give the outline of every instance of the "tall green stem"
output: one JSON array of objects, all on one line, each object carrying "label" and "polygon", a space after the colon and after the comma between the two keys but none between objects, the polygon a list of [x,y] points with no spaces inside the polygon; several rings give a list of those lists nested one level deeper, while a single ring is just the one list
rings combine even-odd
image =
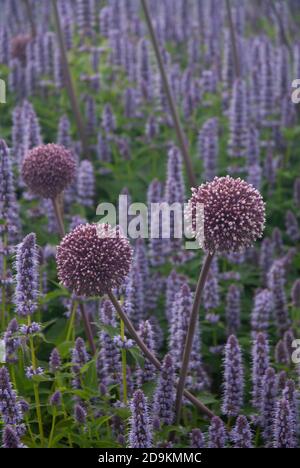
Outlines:
[{"label": "tall green stem", "polygon": [[184,388],[188,370],[190,358],[193,342],[199,310],[201,297],[213,257],[213,254],[208,253],[204,261],[198,281],[195,293],[193,305],[191,313],[189,325],[187,334],[185,344],[181,368],[179,378],[177,389],[177,393],[176,398],[175,407],[177,422],[178,424],[180,420],[181,409],[182,405],[182,399],[184,392]]},{"label": "tall green stem", "polygon": [[66,340],[67,342],[71,340],[71,334],[74,326],[74,322],[76,313],[76,310],[78,305],[77,301],[73,301],[69,322],[66,338]]},{"label": "tall green stem", "polygon": [[[122,348],[121,352],[122,360],[122,368],[123,388],[123,400],[126,406],[127,402],[127,372],[126,353],[126,349]],[[120,323],[121,338],[124,343],[125,340],[125,328],[123,320],[121,318]]]},{"label": "tall green stem", "polygon": [[50,435],[49,437],[48,448],[51,448],[52,441],[54,433],[56,418],[56,409],[54,406],[53,411],[52,422]]},{"label": "tall green stem", "polygon": [[[39,393],[39,387],[38,383],[34,382],[33,384],[35,400],[36,410],[37,417],[40,435],[41,444],[43,447],[44,443],[44,438],[43,427],[41,411],[41,407]],[[34,346],[33,338],[30,336],[29,340],[31,353],[32,365],[33,369],[36,370],[37,368],[37,363]],[[31,324],[31,318],[29,314],[28,316],[28,326],[32,325]]]}]

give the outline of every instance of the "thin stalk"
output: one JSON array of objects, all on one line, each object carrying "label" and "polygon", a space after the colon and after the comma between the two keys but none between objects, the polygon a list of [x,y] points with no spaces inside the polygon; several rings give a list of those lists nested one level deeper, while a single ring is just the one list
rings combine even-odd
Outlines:
[{"label": "thin stalk", "polygon": [[170,87],[162,56],[156,35],[155,30],[153,26],[148,7],[146,0],[141,0],[142,7],[144,12],[145,19],[147,24],[152,44],[154,49],[160,72],[163,83],[164,88],[174,125],[178,141],[183,157],[189,181],[189,183],[192,187],[196,187],[196,179],[193,168],[192,162],[189,154],[186,137],[183,130],[180,122],[179,117]]},{"label": "thin stalk", "polygon": [[[42,420],[41,409],[39,394],[39,387],[38,383],[34,382],[33,384],[35,400],[36,410],[37,417],[40,435],[41,444],[43,447],[44,443],[44,439],[43,426]],[[31,356],[32,362],[32,366],[34,370],[37,368],[37,363],[34,346],[33,339],[30,335],[29,341],[30,343]],[[32,325],[31,324],[31,318],[29,314],[28,316],[28,326]]]},{"label": "thin stalk", "polygon": [[67,91],[74,116],[81,141],[84,154],[86,158],[89,158],[90,156],[89,148],[87,138],[86,131],[81,115],[77,98],[68,61],[65,42],[64,36],[61,25],[60,20],[57,4],[57,0],[52,0],[52,4],[54,13],[54,19],[56,27],[57,32],[62,64],[63,75],[64,75],[66,91]]},{"label": "thin stalk", "polygon": [[175,404],[175,408],[177,423],[179,423],[180,419],[181,410],[182,404],[182,399],[184,392],[184,388],[187,375],[192,347],[199,310],[201,297],[210,267],[213,258],[213,254],[208,253],[204,261],[199,277],[195,293],[193,305],[191,313],[187,335],[186,337],[184,350],[181,368],[178,382],[176,399]]},{"label": "thin stalk", "polygon": [[52,202],[54,210],[55,215],[57,222],[58,227],[60,236],[63,237],[64,237],[65,233],[63,218],[60,205],[59,197],[55,197],[57,198],[52,199]]},{"label": "thin stalk", "polygon": [[89,319],[85,309],[82,303],[79,305],[83,322],[85,330],[85,333],[89,342],[92,353],[94,356],[96,353],[96,346],[94,342],[92,331]]},{"label": "thin stalk", "polygon": [[48,448],[51,448],[52,441],[54,433],[56,418],[56,409],[54,406],[53,411],[53,413],[51,429],[50,435],[49,437]]},{"label": "thin stalk", "polygon": [[232,46],[233,54],[233,58],[235,73],[236,78],[239,78],[241,74],[240,71],[240,65],[236,37],[235,28],[233,22],[231,8],[230,4],[230,0],[226,0],[226,7],[227,11],[228,21],[230,32]]},{"label": "thin stalk", "polygon": [[[130,320],[125,313],[113,293],[110,290],[107,294],[115,308],[115,309],[119,316],[123,321],[126,328],[131,336],[144,354],[155,367],[159,370],[161,369],[161,364],[159,360],[155,356],[148,348],[135,329],[133,325]],[[214,413],[188,391],[184,389],[184,396],[190,401],[199,409],[210,418],[214,417]],[[177,386],[177,384],[174,385]]]},{"label": "thin stalk", "polygon": [[77,301],[74,301],[72,305],[69,322],[66,338],[67,343],[69,340],[70,342],[71,336],[71,334],[73,329],[76,312],[77,307],[78,305]]},{"label": "thin stalk", "polygon": [[[121,352],[122,362],[122,369],[123,389],[123,400],[126,406],[127,402],[127,372],[126,353],[126,349],[122,348]],[[123,320],[121,318],[120,322],[120,326],[121,338],[124,343],[125,337],[125,328]]]}]

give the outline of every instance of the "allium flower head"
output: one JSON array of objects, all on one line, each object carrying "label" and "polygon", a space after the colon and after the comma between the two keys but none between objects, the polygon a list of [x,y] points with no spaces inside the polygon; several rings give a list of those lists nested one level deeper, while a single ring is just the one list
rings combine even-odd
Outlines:
[{"label": "allium flower head", "polygon": [[85,224],[87,225],[80,225],[64,237],[57,249],[57,260],[58,274],[59,278],[63,285],[79,295],[87,296],[100,295],[120,286],[123,282],[129,272],[132,256],[132,251],[129,242],[123,236],[118,227],[114,228],[108,225]]},{"label": "allium flower head", "polygon": [[27,153],[23,162],[22,171],[22,175],[25,182],[33,193],[44,198],[54,198],[70,185],[75,175],[75,162],[71,152],[62,146],[55,144],[39,145]]},{"label": "allium flower head", "polygon": [[[197,188],[192,188],[192,196],[188,203],[186,214],[186,219],[200,246],[210,252],[236,252],[251,246],[256,239],[262,236],[265,223],[265,205],[259,192],[251,185],[239,178],[235,179],[229,176],[224,177],[215,177],[212,182],[203,184]],[[202,203],[204,210],[204,219],[201,219],[201,212],[200,207]],[[201,226],[204,221],[204,226],[202,230]]]}]

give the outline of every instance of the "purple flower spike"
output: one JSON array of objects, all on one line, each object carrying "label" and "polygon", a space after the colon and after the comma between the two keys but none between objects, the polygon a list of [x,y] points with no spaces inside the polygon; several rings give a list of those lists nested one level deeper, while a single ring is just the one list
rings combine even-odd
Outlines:
[{"label": "purple flower spike", "polygon": [[223,421],[217,416],[215,416],[211,419],[211,423],[208,432],[208,448],[224,448],[227,440],[227,436],[225,427]]},{"label": "purple flower spike", "polygon": [[224,371],[224,391],[222,407],[222,413],[228,416],[237,416],[239,413],[243,403],[243,391],[244,383],[241,350],[237,338],[232,334],[228,339],[225,348]]},{"label": "purple flower spike", "polygon": [[286,214],[285,221],[286,228],[286,232],[289,237],[293,242],[297,242],[300,238],[300,231],[298,222],[296,217],[293,212],[289,210]]},{"label": "purple flower spike", "polygon": [[[156,374],[156,369],[152,363],[146,358],[145,359],[144,367],[142,368],[139,367],[137,370],[137,382],[138,386],[142,385],[146,382],[151,381],[155,378]],[[154,336],[152,328],[150,321],[145,321],[140,324],[138,332],[141,338],[150,350],[150,351],[154,352],[155,349]]]},{"label": "purple flower spike", "polygon": [[53,406],[57,407],[61,405],[62,399],[62,395],[60,391],[58,390],[51,395],[51,396],[49,401],[51,406]]},{"label": "purple flower spike", "polygon": [[293,307],[298,308],[300,308],[300,279],[297,279],[293,284],[291,294],[292,301]]},{"label": "purple flower spike", "polygon": [[129,443],[129,448],[152,448],[152,439],[151,428],[148,414],[148,410],[147,401],[142,391],[138,389],[134,394],[132,400],[130,404],[131,414],[130,422]]},{"label": "purple flower spike", "polygon": [[18,435],[13,427],[9,425],[6,425],[3,431],[2,442],[2,447],[5,448],[9,448],[13,449],[18,448],[25,448],[25,445],[21,443],[20,439]]},{"label": "purple flower spike", "polygon": [[261,403],[262,380],[269,365],[269,347],[267,339],[264,333],[258,333],[255,338],[253,343],[252,350],[252,403],[254,407],[259,411]]},{"label": "purple flower spike", "polygon": [[4,367],[0,367],[0,413],[5,424],[11,425],[17,428],[17,429],[22,427],[23,414],[20,402],[18,402],[16,393],[13,389],[12,385],[10,381],[8,370]]},{"label": "purple flower spike", "polygon": [[5,349],[6,361],[10,363],[14,363],[17,362],[17,354],[16,354],[18,350],[21,345],[21,341],[20,338],[15,336],[15,335],[18,331],[19,328],[17,320],[14,318],[9,322],[8,326],[4,335]]},{"label": "purple flower spike", "polygon": [[16,260],[16,288],[14,301],[16,305],[16,309],[19,316],[26,316],[31,315],[37,310],[38,286],[38,251],[36,243],[36,235],[32,233],[27,235],[17,247]]},{"label": "purple flower spike", "polygon": [[74,416],[77,423],[83,425],[86,423],[87,413],[85,409],[82,405],[78,404],[76,404],[74,408]]},{"label": "purple flower spike", "polygon": [[78,202],[83,206],[89,207],[93,207],[94,203],[95,187],[95,180],[94,171],[92,163],[88,160],[83,160],[80,164],[78,171],[77,182],[77,186]]},{"label": "purple flower spike", "polygon": [[268,368],[264,376],[262,381],[261,402],[261,408],[260,412],[261,416],[261,422],[263,429],[263,438],[267,446],[270,447],[272,442],[274,417],[275,407],[277,395],[277,380],[275,372],[273,368]]},{"label": "purple flower spike", "polygon": [[160,373],[158,383],[154,397],[153,411],[156,417],[160,420],[162,424],[171,425],[174,419],[174,386],[175,378],[173,362],[171,355],[167,354],[164,359]]},{"label": "purple flower spike", "polygon": [[290,402],[284,397],[276,403],[274,422],[274,448],[294,448],[297,446],[296,435],[296,428],[290,404]]},{"label": "purple flower spike", "polygon": [[232,283],[229,288],[226,298],[226,313],[227,331],[227,335],[236,334],[240,327],[240,309],[241,305],[240,302],[241,292],[240,288],[236,285]]},{"label": "purple flower spike", "polygon": [[288,315],[287,300],[285,290],[285,271],[283,262],[280,260],[275,260],[268,274],[268,286],[273,296],[274,311],[277,324],[278,332],[281,335],[290,328],[290,320]]},{"label": "purple flower spike", "polygon": [[237,419],[234,427],[232,431],[231,432],[231,438],[233,442],[234,446],[234,448],[253,448],[252,439],[252,435],[250,427],[246,417],[242,415],[240,415]]},{"label": "purple flower spike", "polygon": [[41,145],[29,151],[24,160],[22,168],[22,175],[25,182],[29,188],[33,193],[42,197],[54,199],[65,189],[70,185],[73,180],[75,173],[75,162],[73,157],[69,150],[59,145],[53,144],[49,144],[45,145]]},{"label": "purple flower spike", "polygon": [[57,258],[58,275],[60,280],[65,287],[69,288],[78,295],[89,296],[100,295],[120,286],[128,274],[131,265],[132,251],[128,240],[122,236],[118,227],[113,228],[108,225],[84,224],[86,225],[80,225],[64,237],[57,249]]},{"label": "purple flower spike", "polygon": [[268,333],[269,325],[269,320],[273,305],[273,297],[271,292],[267,288],[259,291],[255,294],[254,303],[251,316],[251,323],[253,334],[260,332]]},{"label": "purple flower spike", "polygon": [[279,340],[275,348],[275,359],[276,363],[284,365],[289,365],[290,361],[290,356],[289,351],[284,340]]},{"label": "purple flower spike", "polygon": [[190,434],[190,447],[194,449],[201,448],[205,448],[205,441],[204,436],[200,429],[193,429],[191,433]]},{"label": "purple flower spike", "polygon": [[49,363],[49,367],[50,371],[54,373],[58,371],[60,369],[61,365],[61,358],[58,350],[56,349],[58,348],[54,348],[51,353],[50,356]]}]

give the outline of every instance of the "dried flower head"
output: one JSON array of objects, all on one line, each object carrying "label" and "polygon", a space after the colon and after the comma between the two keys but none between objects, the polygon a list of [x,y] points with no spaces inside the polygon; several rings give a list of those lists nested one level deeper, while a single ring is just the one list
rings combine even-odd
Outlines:
[{"label": "dried flower head", "polygon": [[75,162],[71,152],[64,147],[56,144],[47,144],[38,146],[29,151],[25,157],[22,168],[22,175],[25,182],[31,191],[35,194],[45,198],[54,198],[70,185],[75,175]]},{"label": "dried flower head", "polygon": [[[215,177],[212,182],[203,184],[197,188],[192,188],[192,196],[188,203],[186,211],[186,217],[189,227],[196,238],[201,247],[210,252],[236,252],[251,246],[256,239],[262,236],[265,223],[265,206],[261,194],[251,185],[239,178],[235,179],[229,176],[224,177]],[[204,209],[204,215],[201,214],[201,204]]]},{"label": "dried flower head", "polygon": [[87,296],[100,295],[120,286],[128,274],[130,268],[132,256],[132,250],[128,241],[121,233],[119,227],[114,228],[106,224],[87,224],[85,225],[80,225],[64,237],[58,247],[56,255],[59,279],[65,287],[69,288],[78,295]]}]

